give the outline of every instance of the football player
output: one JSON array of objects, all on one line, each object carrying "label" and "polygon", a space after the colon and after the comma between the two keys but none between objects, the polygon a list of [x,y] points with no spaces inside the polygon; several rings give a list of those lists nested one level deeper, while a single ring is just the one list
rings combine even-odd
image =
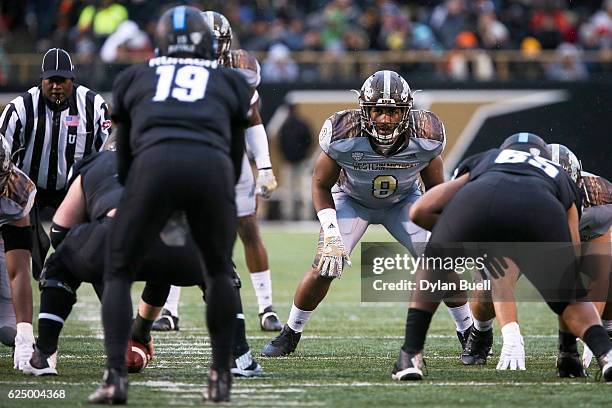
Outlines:
[{"label": "football player", "polygon": [[[57,375],[57,350],[60,333],[77,299],[76,292],[82,282],[92,283],[100,298],[103,290],[104,252],[99,249],[104,246],[109,225],[116,211],[123,188],[117,180],[116,159],[112,134],[105,144],[105,150],[75,164],[68,188],[68,194],[54,214],[51,235],[55,252],[47,259],[40,282],[41,296],[37,338],[34,352],[24,372],[35,375]],[[184,244],[169,246],[161,240],[156,240],[153,249],[148,252],[134,279],[147,281],[139,306],[137,316],[132,325],[132,339],[148,346],[149,354],[153,356],[153,346],[150,334],[151,327],[168,294],[169,286],[165,282],[172,281],[185,285],[204,285],[202,268],[193,239],[187,234]],[[234,340],[234,363],[231,370],[235,376],[250,377],[262,373],[260,365],[253,359],[245,335],[244,321],[240,303]],[[236,274],[233,279],[238,290],[240,286],[240,278]],[[165,276],[169,270],[177,271],[172,277]]]},{"label": "football player", "polygon": [[[244,49],[231,50],[233,35],[230,23],[224,15],[213,11],[206,11],[201,13],[212,29],[217,42],[216,60],[222,65],[236,70],[243,74],[253,89],[251,104],[252,113],[246,133],[247,150],[253,155],[257,169],[257,178],[255,182],[247,154],[243,156],[241,176],[236,187],[236,203],[238,215],[238,234],[244,246],[246,263],[257,299],[259,311],[260,328],[264,331],[280,331],[282,326],[272,303],[272,285],[267,252],[261,237],[256,218],[256,194],[268,199],[278,185],[272,169],[266,132],[259,113],[259,96],[256,89],[260,82],[260,67],[258,61]],[[180,294],[180,287],[172,287],[161,316],[154,324],[153,329],[161,331],[179,330],[178,305]]]},{"label": "football player", "polygon": [[[407,82],[396,71],[384,70],[370,75],[362,85],[358,98],[360,108],[337,112],[326,120],[320,132],[319,141],[322,150],[316,163],[312,180],[312,194],[314,206],[321,224],[321,229],[314,262],[303,278],[295,294],[288,321],[280,334],[262,348],[262,355],[273,357],[287,355],[295,350],[305,325],[318,305],[325,297],[333,279],[340,277],[346,265],[350,265],[349,256],[370,224],[382,224],[390,234],[411,252],[413,256],[418,256],[415,244],[426,242],[428,232],[408,220],[408,210],[421,194],[417,180],[420,175],[426,189],[443,182],[443,164],[440,156],[445,144],[444,125],[433,112],[412,109],[413,94]],[[470,309],[464,301],[450,305],[461,339],[465,338],[471,325]]]},{"label": "football player", "polygon": [[[551,154],[545,142],[535,134],[519,133],[509,137],[499,149],[493,149],[468,158],[461,163],[455,179],[428,192],[411,208],[410,217],[416,224],[434,226],[426,252],[428,257],[440,246],[455,242],[579,242],[578,220],[581,196],[577,187],[566,172],[551,160]],[[396,380],[421,380],[423,376],[423,351],[427,330],[440,300],[416,291],[413,295],[407,317],[405,340],[391,376]],[[581,302],[565,297],[563,301],[546,300],[550,308],[559,315],[571,332],[580,337],[593,350],[606,381],[612,381],[612,344],[591,302]],[[575,281],[575,252],[569,245],[563,252],[556,253],[556,258],[546,260],[572,273],[563,275],[573,285]],[[543,272],[524,267],[521,271],[544,296],[548,288],[542,286],[549,276],[537,276]],[[447,282],[457,281],[459,275],[436,270],[420,271],[418,279],[443,279]],[[473,329],[466,350],[475,337],[483,337]],[[560,292],[552,298],[564,296]],[[561,291],[569,286],[561,285]],[[437,293],[438,298],[445,294]],[[520,209],[529,208],[529,212]]]},{"label": "football player", "polygon": [[213,402],[229,402],[232,378],[231,371],[233,334],[238,301],[233,281],[232,250],[235,242],[237,225],[234,186],[240,175],[252,90],[242,75],[217,63],[214,59],[216,44],[212,31],[198,10],[192,7],[179,6],[167,10],[159,19],[156,34],[159,56],[143,63],[129,67],[116,77],[113,87],[113,118],[117,131],[118,181],[126,186],[109,229],[102,304],[102,319],[104,327],[107,367],[102,384],[88,399],[94,403],[125,403],[127,399],[127,375],[125,367],[125,352],[129,340],[132,315],[130,292],[133,272],[173,214],[182,211],[205,266],[207,293],[206,321],[211,340],[212,360],[208,378],[207,399]]},{"label": "football player", "polygon": [[[0,276],[3,298],[0,304],[0,339],[5,345],[14,346],[13,360],[15,369],[22,370],[30,358],[34,341],[32,322],[32,294],[30,278],[30,265],[32,245],[31,228],[28,214],[33,206],[36,188],[33,182],[10,161],[11,149],[5,138],[0,135],[0,232],[2,236],[3,246],[1,260],[6,262],[6,275]],[[4,276],[9,279],[6,283]]]}]

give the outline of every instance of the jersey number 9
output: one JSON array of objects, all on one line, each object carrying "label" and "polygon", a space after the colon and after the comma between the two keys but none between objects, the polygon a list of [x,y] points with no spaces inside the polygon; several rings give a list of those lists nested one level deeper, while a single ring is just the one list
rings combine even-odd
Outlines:
[{"label": "jersey number 9", "polygon": [[397,187],[397,180],[394,176],[390,175],[380,175],[373,179],[372,188],[372,193],[375,198],[382,199],[386,198],[392,195],[396,191]]}]

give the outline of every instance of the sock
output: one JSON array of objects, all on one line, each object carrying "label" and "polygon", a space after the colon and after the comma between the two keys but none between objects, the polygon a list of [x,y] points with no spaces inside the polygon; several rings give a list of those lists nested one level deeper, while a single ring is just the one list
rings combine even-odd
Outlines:
[{"label": "sock", "polygon": [[266,308],[272,305],[272,287],[270,269],[264,271],[258,272],[250,273],[250,278],[254,288],[257,299],[259,309],[259,313],[263,313]]},{"label": "sock", "polygon": [[47,355],[51,355],[57,350],[58,340],[60,334],[63,327],[63,321],[61,322],[47,318],[41,318],[39,315],[38,326],[38,337],[36,341],[36,346]]},{"label": "sock", "polygon": [[287,321],[287,325],[295,332],[302,332],[306,324],[312,315],[313,311],[305,311],[298,308],[293,304]]},{"label": "sock", "polygon": [[237,310],[237,299],[235,286],[231,278],[232,272],[231,265],[228,265],[228,270],[226,274],[219,270],[207,280],[206,299],[207,297],[206,319],[211,341],[212,355],[212,361],[211,368],[220,372],[229,370],[231,365]]},{"label": "sock", "polygon": [[604,328],[605,328],[607,332],[612,332],[612,320],[603,320],[602,318],[602,324]]},{"label": "sock", "polygon": [[146,345],[151,339],[150,331],[155,320],[148,320],[144,318],[138,314],[136,318],[132,323],[131,334],[132,339]]},{"label": "sock", "polygon": [[494,319],[486,320],[487,321],[482,321],[475,319],[474,320],[474,325],[475,329],[481,332],[492,330]]},{"label": "sock", "polygon": [[603,355],[609,352],[612,348],[612,343],[609,338],[606,331],[603,326],[597,325],[593,325],[584,333],[583,340],[591,350],[593,352],[594,356],[598,358]]},{"label": "sock", "polygon": [[76,301],[76,297],[72,294],[62,289],[43,287],[40,296],[40,309],[38,319],[38,337],[36,343],[37,347],[45,353],[51,355],[57,350],[58,340],[63,326],[71,311],[73,305]]},{"label": "sock", "polygon": [[473,323],[469,306],[468,302],[463,305],[458,307],[449,307],[447,308],[456,325],[456,330],[459,332],[463,332],[471,327]]},{"label": "sock", "polygon": [[559,330],[558,333],[558,350],[564,352],[577,353],[577,345],[576,336],[571,333],[566,332]]},{"label": "sock", "polygon": [[116,369],[122,375],[128,373],[125,364],[125,354],[129,338],[133,312],[130,290],[131,285],[130,281],[114,279],[105,282],[105,287],[103,295],[102,310],[102,319],[104,330],[104,344],[107,357],[107,368],[112,369]]},{"label": "sock", "polygon": [[167,299],[163,307],[171,313],[173,317],[178,317],[178,305],[181,291],[181,287],[177,286],[171,286]]},{"label": "sock", "polygon": [[426,335],[432,319],[433,314],[430,312],[414,308],[410,308],[407,315],[406,324],[405,339],[402,348],[405,352],[414,353],[422,351],[424,347]]},{"label": "sock", "polygon": [[245,320],[239,291],[236,287],[236,293],[238,300],[237,305],[238,305],[235,322],[234,337],[234,342],[233,355],[235,359],[246,353],[250,348],[248,342],[246,338],[245,327]]}]

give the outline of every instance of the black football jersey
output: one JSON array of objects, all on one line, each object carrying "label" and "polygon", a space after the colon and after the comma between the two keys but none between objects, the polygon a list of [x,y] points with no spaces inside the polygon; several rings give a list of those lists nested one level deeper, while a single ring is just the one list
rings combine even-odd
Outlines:
[{"label": "black football jersey", "polygon": [[113,112],[112,117],[115,122],[129,124],[131,154],[135,156],[144,149],[160,142],[170,140],[191,140],[206,143],[229,154],[233,136],[248,126],[247,115],[250,108],[252,90],[242,75],[234,70],[220,66],[214,61],[190,58],[174,58],[165,56],[151,59],[147,62],[130,67],[119,74],[113,85]]},{"label": "black football jersey", "polygon": [[474,155],[464,160],[457,169],[457,177],[469,172],[469,182],[476,180],[484,176],[493,177],[497,174],[502,174],[519,177],[529,177],[530,180],[525,179],[525,183],[537,183],[547,190],[561,202],[566,210],[575,204],[580,215],[582,204],[582,196],[577,186],[560,166],[549,160],[523,151],[492,149],[485,152]]},{"label": "black football jersey", "polygon": [[103,218],[109,210],[118,206],[123,189],[117,178],[117,157],[116,152],[110,151],[102,151],[89,156],[76,164],[73,169],[73,179],[81,174],[81,183],[86,203],[86,210],[89,222]]}]

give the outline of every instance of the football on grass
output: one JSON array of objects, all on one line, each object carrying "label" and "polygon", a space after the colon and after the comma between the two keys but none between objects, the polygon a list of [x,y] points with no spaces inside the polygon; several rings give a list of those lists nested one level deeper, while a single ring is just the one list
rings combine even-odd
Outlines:
[{"label": "football on grass", "polygon": [[126,353],[126,367],[129,373],[137,373],[142,372],[147,365],[151,357],[145,345],[134,340],[130,339],[128,343],[128,347]]}]

